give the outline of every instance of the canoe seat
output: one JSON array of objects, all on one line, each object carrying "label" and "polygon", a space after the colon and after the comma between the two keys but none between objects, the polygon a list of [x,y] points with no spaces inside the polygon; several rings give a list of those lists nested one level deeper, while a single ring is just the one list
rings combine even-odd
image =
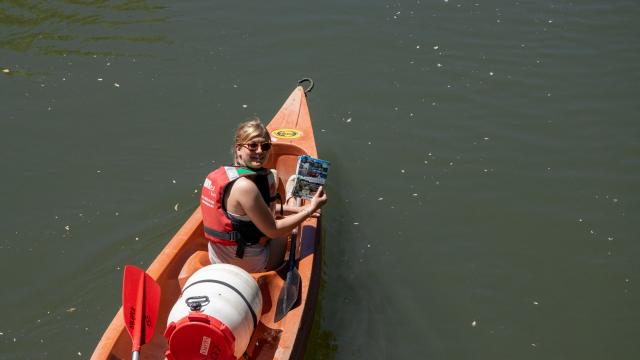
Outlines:
[{"label": "canoe seat", "polygon": [[198,270],[203,267],[211,264],[208,254],[208,251],[202,250],[198,250],[191,255],[187,260],[183,266],[179,274],[178,278],[178,282],[181,289],[182,289],[190,276]]}]

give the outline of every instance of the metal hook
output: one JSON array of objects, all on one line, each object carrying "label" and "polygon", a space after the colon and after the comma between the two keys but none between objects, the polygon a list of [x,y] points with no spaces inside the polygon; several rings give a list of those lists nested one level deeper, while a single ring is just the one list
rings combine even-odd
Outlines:
[{"label": "metal hook", "polygon": [[305,89],[304,90],[305,95],[309,93],[313,88],[314,87],[314,83],[312,79],[310,78],[303,78],[297,82],[297,85],[301,86],[303,82],[308,82],[310,83],[308,87]]}]

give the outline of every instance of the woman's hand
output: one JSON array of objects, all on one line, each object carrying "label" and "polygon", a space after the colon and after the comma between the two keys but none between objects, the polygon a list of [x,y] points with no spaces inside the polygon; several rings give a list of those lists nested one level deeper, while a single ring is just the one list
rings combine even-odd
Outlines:
[{"label": "woman's hand", "polygon": [[318,190],[311,200],[311,208],[312,214],[318,212],[319,209],[326,204],[327,200],[328,200],[327,195],[324,191],[323,187],[321,185]]}]

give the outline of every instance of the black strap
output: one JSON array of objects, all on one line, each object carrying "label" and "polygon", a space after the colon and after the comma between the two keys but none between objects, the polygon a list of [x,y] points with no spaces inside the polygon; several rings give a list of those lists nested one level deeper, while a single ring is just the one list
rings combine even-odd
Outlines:
[{"label": "black strap", "polygon": [[210,228],[205,226],[204,228],[204,232],[209,235],[213,237],[225,240],[236,241],[236,257],[242,259],[244,255],[245,248],[248,244],[242,236],[240,232],[236,231],[226,232],[221,232]]},{"label": "black strap", "polygon": [[224,232],[218,231],[211,228],[205,226],[204,228],[204,232],[210,236],[224,240],[236,241],[236,243],[240,237],[241,239],[241,235],[238,231]]},{"label": "black strap", "polygon": [[197,281],[190,284],[183,289],[182,292],[183,293],[190,287],[196,284],[208,282],[213,283],[219,284],[227,287],[232,290],[240,296],[246,305],[250,312],[252,316],[254,326],[254,330],[257,325],[257,318],[256,314],[251,305],[244,295],[236,288],[232,285],[223,281],[211,279],[207,279],[203,280]]}]

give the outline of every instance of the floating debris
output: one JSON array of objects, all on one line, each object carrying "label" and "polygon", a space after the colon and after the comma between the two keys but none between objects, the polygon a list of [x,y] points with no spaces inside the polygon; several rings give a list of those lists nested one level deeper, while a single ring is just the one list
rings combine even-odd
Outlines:
[{"label": "floating debris", "polygon": [[242,105],[243,108],[247,108],[249,106],[245,104]]},{"label": "floating debris", "polygon": [[471,325],[472,327],[476,327],[477,325],[477,321],[473,320],[475,321],[472,321]]},{"label": "floating debris", "polygon": [[119,88],[120,86],[120,84],[116,83],[112,84],[115,86],[113,87]]},{"label": "floating debris", "polygon": [[68,309],[65,311],[69,313],[76,311],[76,308],[74,307],[72,307]]},{"label": "floating debris", "polygon": [[6,68],[1,71],[4,73],[10,73],[10,69]]}]

